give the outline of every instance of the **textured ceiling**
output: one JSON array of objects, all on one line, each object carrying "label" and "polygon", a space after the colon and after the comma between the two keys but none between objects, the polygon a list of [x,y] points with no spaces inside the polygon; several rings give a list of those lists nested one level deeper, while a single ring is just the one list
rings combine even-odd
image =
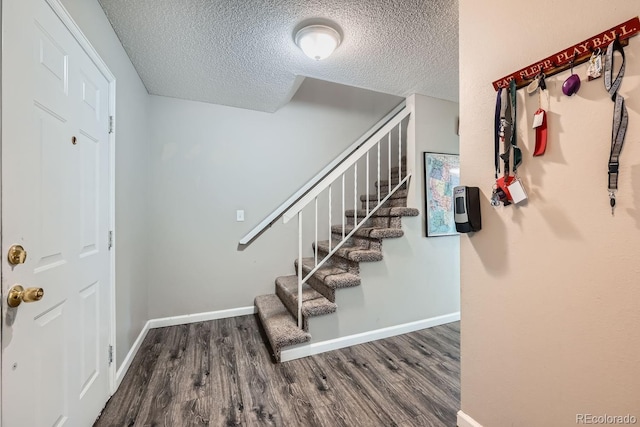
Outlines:
[{"label": "textured ceiling", "polygon": [[[99,0],[105,12],[148,90],[152,94],[272,112],[288,102],[305,76],[404,97],[416,93],[454,101],[458,101],[458,0]],[[319,62],[307,58],[293,42],[294,32],[304,24],[328,22],[332,22],[343,36],[342,43],[332,56]]]}]

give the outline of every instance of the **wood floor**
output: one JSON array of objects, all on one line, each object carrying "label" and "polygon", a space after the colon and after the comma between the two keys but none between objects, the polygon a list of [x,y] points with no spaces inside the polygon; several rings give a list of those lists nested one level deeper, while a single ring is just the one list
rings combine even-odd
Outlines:
[{"label": "wood floor", "polygon": [[262,332],[254,315],[239,317],[150,330],[121,385],[107,404],[95,426],[295,426],[350,426],[455,426],[460,394],[459,377],[459,322],[275,365],[261,337]]}]

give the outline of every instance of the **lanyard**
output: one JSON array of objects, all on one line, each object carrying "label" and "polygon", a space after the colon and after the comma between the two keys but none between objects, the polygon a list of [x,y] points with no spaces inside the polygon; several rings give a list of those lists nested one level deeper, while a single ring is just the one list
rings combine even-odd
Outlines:
[{"label": "lanyard", "polygon": [[522,163],[522,157],[521,150],[517,146],[517,134],[516,130],[517,110],[517,100],[516,95],[517,89],[515,79],[512,79],[509,88],[511,111],[511,126],[510,147],[513,152],[513,172],[515,176],[517,171],[518,166]]},{"label": "lanyard", "polygon": [[503,143],[503,153],[497,155],[502,159],[504,164],[503,169],[503,175],[506,179],[510,174],[510,151],[509,149],[511,137],[511,124],[507,118],[507,117],[511,118],[511,107],[509,99],[509,91],[503,90],[501,94],[500,124],[500,138]]},{"label": "lanyard", "polygon": [[[517,147],[516,116],[517,105],[516,84],[515,80],[511,80],[508,89],[499,88],[496,100],[494,123],[494,160],[496,184],[493,189],[491,204],[497,206],[502,203],[506,206],[511,204],[514,200],[509,189],[517,184],[518,198],[516,203],[526,198],[524,190],[518,181],[516,173],[518,167],[522,161],[522,151]],[[504,161],[503,176],[498,178],[500,171],[500,160]],[[503,141],[503,150],[500,154],[500,141]],[[513,159],[513,170],[509,167]]]},{"label": "lanyard", "polygon": [[[621,85],[625,70],[625,56],[623,48],[618,39],[617,39],[609,45],[605,56],[604,77],[605,87],[614,103],[614,110],[612,132],[612,137],[608,167],[608,186],[612,215],[616,203],[615,192],[618,188],[619,160],[625,137],[628,124],[628,114],[624,99],[617,91]],[[622,64],[616,78],[612,81],[614,50],[621,53],[622,60]]]},{"label": "lanyard", "polygon": [[[499,88],[497,93],[494,126],[494,158],[495,176],[496,180],[500,171],[500,158],[504,163],[503,173],[505,177],[509,176],[512,171],[515,176],[518,167],[522,161],[522,155],[521,151],[517,146],[516,119],[517,110],[516,85],[515,80],[512,80],[508,89]],[[500,155],[500,141],[503,141],[503,148],[504,152]],[[513,168],[510,167],[511,155],[511,151],[513,151]]]},{"label": "lanyard", "polygon": [[495,113],[494,124],[494,156],[495,178],[497,179],[500,172],[499,155],[499,144],[501,137],[501,98],[503,89],[499,87],[497,94]]}]

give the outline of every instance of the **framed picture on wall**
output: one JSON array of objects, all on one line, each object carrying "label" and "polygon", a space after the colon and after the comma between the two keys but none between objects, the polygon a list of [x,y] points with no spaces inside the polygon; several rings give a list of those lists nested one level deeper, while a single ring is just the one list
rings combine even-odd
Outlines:
[{"label": "framed picture on wall", "polygon": [[426,237],[454,235],[457,234],[454,221],[453,200],[453,188],[459,185],[460,178],[459,155],[450,154],[424,152],[425,199]]}]

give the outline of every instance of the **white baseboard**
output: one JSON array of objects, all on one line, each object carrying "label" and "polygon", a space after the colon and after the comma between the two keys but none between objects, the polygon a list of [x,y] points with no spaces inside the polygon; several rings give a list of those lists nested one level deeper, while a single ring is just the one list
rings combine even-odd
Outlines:
[{"label": "white baseboard", "polygon": [[198,322],[226,318],[248,315],[256,313],[256,306],[249,306],[232,309],[169,317],[153,319],[147,321],[116,373],[115,389],[117,389],[129,368],[135,356],[139,350],[143,341],[150,329]]},{"label": "white baseboard", "polygon": [[147,321],[140,333],[136,339],[133,345],[127,354],[122,363],[116,372],[115,389],[111,391],[114,393],[119,387],[135,356],[139,350],[150,328],[150,321]]},{"label": "white baseboard", "polygon": [[246,307],[243,307],[231,309],[193,314],[153,319],[149,321],[150,325],[150,329],[193,323],[218,319],[235,317],[254,314],[257,312],[255,306],[250,306]]},{"label": "white baseboard", "polygon": [[460,320],[460,312],[450,314],[408,323],[352,335],[321,342],[302,345],[281,351],[281,361],[283,362],[297,359],[338,349],[403,334]]},{"label": "white baseboard", "polygon": [[477,422],[472,418],[461,410],[457,412],[457,427],[482,427],[482,425]]}]

